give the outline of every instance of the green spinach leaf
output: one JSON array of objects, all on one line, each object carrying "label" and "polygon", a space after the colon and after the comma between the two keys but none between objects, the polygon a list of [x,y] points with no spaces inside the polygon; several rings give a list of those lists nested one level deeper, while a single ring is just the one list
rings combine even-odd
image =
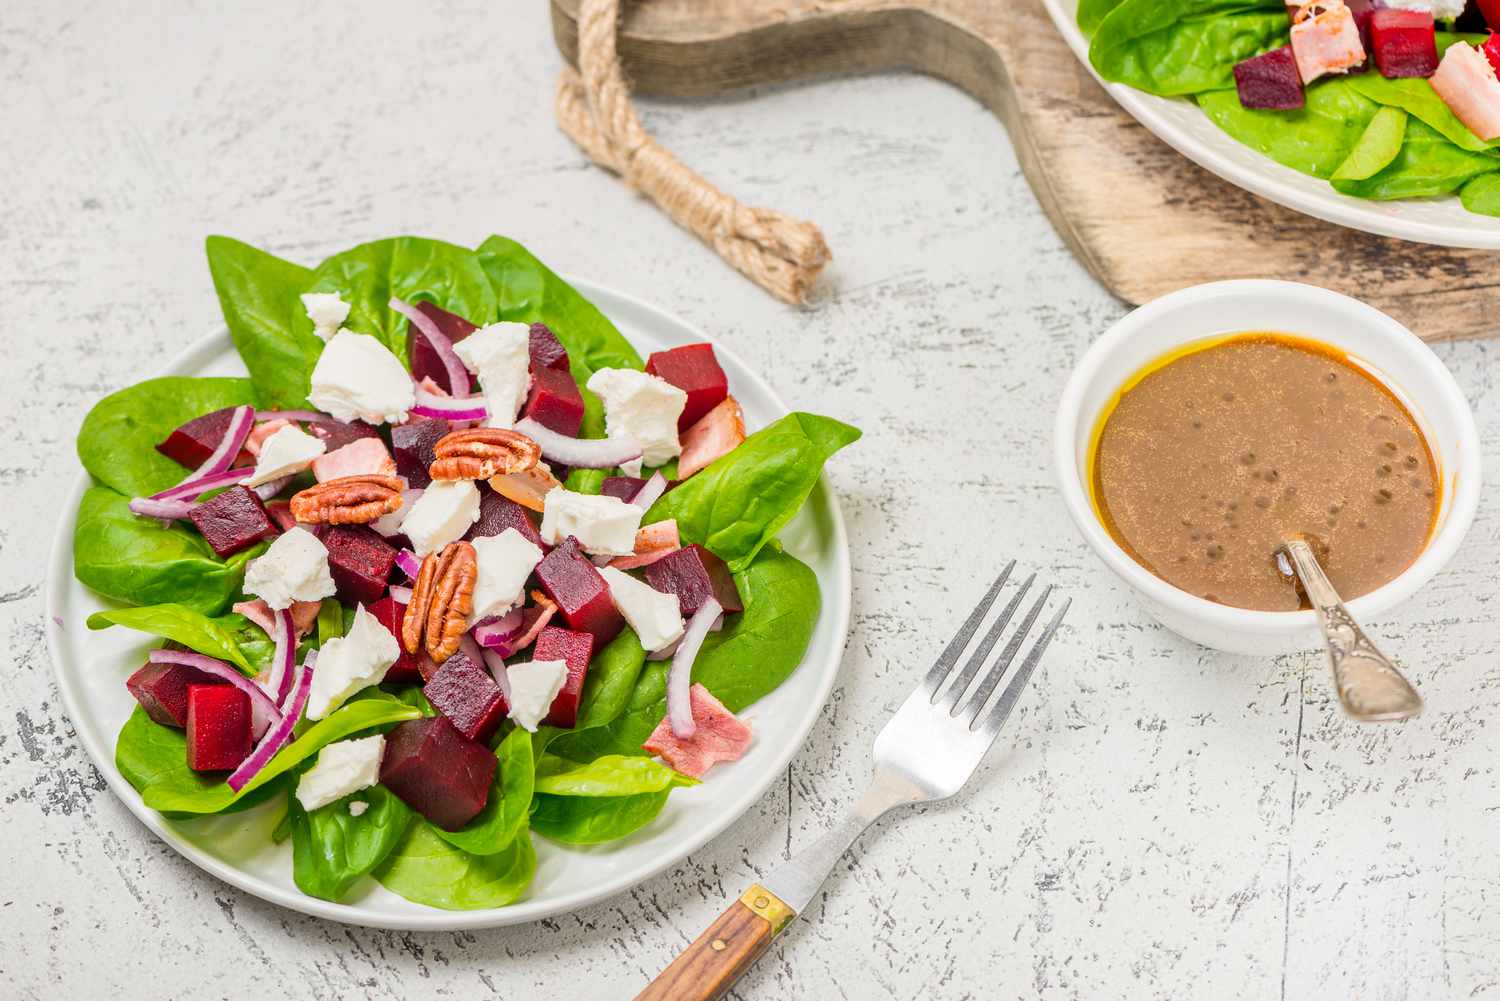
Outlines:
[{"label": "green spinach leaf", "polygon": [[450,910],[484,909],[508,905],[520,897],[533,878],[536,867],[535,851],[529,834],[524,830],[500,852],[476,856],[449,843],[429,821],[419,817],[408,829],[404,837],[381,867],[375,871],[375,877],[383,886],[412,902]]},{"label": "green spinach leaf", "polygon": [[1401,109],[1440,134],[1450,142],[1469,152],[1483,152],[1500,149],[1500,140],[1489,142],[1479,139],[1453,112],[1433,88],[1430,82],[1423,78],[1408,78],[1388,79],[1376,73],[1353,74],[1348,78],[1352,87],[1368,98],[1386,107]]},{"label": "green spinach leaf", "polygon": [[271,409],[305,407],[311,374],[323,346],[307,319],[298,294],[307,291],[314,274],[309,270],[231,238],[212,235],[205,241],[209,267],[230,335],[249,372],[261,405]]},{"label": "green spinach leaf", "polygon": [[550,840],[566,845],[595,845],[624,838],[651,823],[666,805],[671,790],[627,796],[590,798],[541,794],[536,797],[536,805],[531,818],[532,829]]},{"label": "green spinach leaf", "polygon": [[[384,786],[375,785],[309,812],[292,796],[289,815],[293,845],[293,877],[298,888],[312,896],[335,901],[342,899],[361,877],[372,872],[388,857],[405,835],[415,815],[407,805]],[[366,802],[369,807],[358,817],[350,813],[349,804],[354,801]]]},{"label": "green spinach leaf", "polygon": [[[185,731],[160,724],[150,719],[142,708],[137,706],[122,728],[117,740],[115,758],[116,765],[124,778],[143,796],[151,787],[168,787],[186,788],[209,781],[187,768]],[[230,805],[225,812],[249,808],[269,798],[283,787],[280,782],[268,782]],[[216,778],[221,786],[225,776],[218,772]]]},{"label": "green spinach leaf", "polygon": [[535,791],[540,794],[594,798],[626,796],[660,792],[679,786],[685,787],[699,784],[698,780],[681,774],[651,758],[635,755],[605,755],[583,764],[551,754],[544,754],[536,765]]},{"label": "green spinach leaf", "polygon": [[1485,174],[1470,181],[1460,191],[1463,206],[1469,211],[1490,216],[1500,216],[1500,174]]},{"label": "green spinach leaf", "polygon": [[1338,181],[1363,180],[1372,176],[1390,164],[1401,151],[1406,131],[1407,113],[1396,108],[1383,107],[1378,110],[1353,150],[1332,176],[1331,180]]},{"label": "green spinach leaf", "polygon": [[1235,87],[1233,67],[1239,62],[1285,43],[1289,23],[1284,4],[1275,0],[1123,0],[1105,16],[1092,37],[1089,58],[1100,77],[1162,96],[1188,95]]},{"label": "green spinach leaf", "polygon": [[242,651],[232,635],[219,621],[179,604],[158,605],[96,612],[87,619],[88,628],[98,630],[117,625],[146,632],[174,641],[202,654],[229,662],[248,674],[254,674],[257,668]]},{"label": "green spinach leaf", "polygon": [[517,726],[501,741],[496,750],[497,766],[491,788],[484,809],[461,830],[453,832],[434,827],[434,833],[456,847],[475,855],[489,855],[502,851],[525,832],[532,797],[536,765],[533,757],[532,734]]},{"label": "green spinach leaf", "polygon": [[1295,111],[1272,111],[1243,108],[1234,89],[1201,94],[1196,99],[1209,118],[1232,137],[1283,164],[1304,173],[1327,179],[1352,155],[1380,106],[1362,95],[1345,77],[1321,82],[1307,90],[1305,108]]},{"label": "green spinach leaf", "polygon": [[1408,121],[1405,137],[1399,153],[1390,164],[1370,177],[1359,180],[1333,180],[1333,186],[1343,193],[1359,197],[1383,200],[1442,195],[1458,190],[1474,177],[1500,170],[1500,161],[1488,155],[1465,150],[1451,143],[1447,138],[1417,118]]}]

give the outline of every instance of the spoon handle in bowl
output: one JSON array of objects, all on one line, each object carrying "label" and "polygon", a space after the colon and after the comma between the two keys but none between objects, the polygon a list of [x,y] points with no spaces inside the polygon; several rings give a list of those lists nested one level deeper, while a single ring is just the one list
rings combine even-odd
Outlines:
[{"label": "spoon handle in bowl", "polygon": [[1284,548],[1318,617],[1325,639],[1336,690],[1346,712],[1354,719],[1364,721],[1407,720],[1419,714],[1423,704],[1420,696],[1392,661],[1381,652],[1363,631],[1347,609],[1322,569],[1310,545],[1304,539],[1287,540]]}]

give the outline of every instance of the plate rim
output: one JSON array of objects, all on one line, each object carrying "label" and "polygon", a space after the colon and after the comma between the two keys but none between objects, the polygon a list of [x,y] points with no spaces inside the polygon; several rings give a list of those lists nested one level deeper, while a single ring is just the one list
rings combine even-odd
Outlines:
[{"label": "plate rim", "polygon": [[[835,581],[818,580],[824,596],[819,616],[831,615],[831,657],[816,678],[816,689],[796,725],[794,738],[779,746],[762,772],[745,782],[732,802],[647,866],[552,900],[523,900],[505,907],[467,911],[447,910],[410,902],[411,914],[371,911],[359,905],[329,901],[276,885],[224,861],[173,831],[158,812],[149,808],[116,767],[113,747],[98,747],[88,729],[72,723],[83,705],[62,664],[63,625],[58,612],[72,578],[72,536],[80,500],[93,481],[87,471],[80,468],[70,487],[49,548],[45,575],[44,628],[53,678],[75,734],[113,794],[144,827],[174,851],[210,875],[257,898],[307,915],[364,927],[409,931],[477,930],[529,923],[564,914],[607,900],[660,875],[719,836],[759,802],[805,744],[841,672],[852,612],[852,568],[847,529],[838,497],[821,474],[808,502],[827,504]],[[558,273],[607,317],[609,300],[645,315],[688,329],[745,373],[783,416],[792,412],[780,394],[735,352],[692,323],[628,293],[574,275]],[[187,345],[145,379],[173,374],[201,356],[219,357],[221,339],[232,347],[227,326],[221,326]],[[796,670],[810,666],[805,659]]]},{"label": "plate rim", "polygon": [[[1288,171],[1297,178],[1306,177],[1255,151],[1264,164],[1255,168],[1244,167],[1190,136],[1179,132],[1158,110],[1181,99],[1150,95],[1123,84],[1102,80],[1088,58],[1089,45],[1076,23],[1077,0],[1041,0],[1051,20],[1081,65],[1129,115],[1177,152],[1227,182],[1297,212],[1356,231],[1423,244],[1469,250],[1500,250],[1500,223],[1488,228],[1473,228],[1404,217],[1397,211],[1381,211],[1379,207],[1432,200],[1414,199],[1380,202],[1345,195],[1329,187],[1323,192],[1306,191],[1276,176],[1276,170]],[[1455,205],[1459,205],[1456,193],[1446,197]],[[1226,140],[1241,145],[1226,134]]]}]

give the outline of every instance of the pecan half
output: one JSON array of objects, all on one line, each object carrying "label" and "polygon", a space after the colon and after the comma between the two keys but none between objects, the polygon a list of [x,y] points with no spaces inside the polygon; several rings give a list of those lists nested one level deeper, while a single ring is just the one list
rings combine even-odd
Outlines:
[{"label": "pecan half", "polygon": [[434,448],[434,460],[428,470],[433,480],[487,479],[493,476],[521,472],[535,467],[540,456],[540,447],[529,437],[513,430],[481,427],[451,432],[438,440]]},{"label": "pecan half", "polygon": [[435,663],[441,664],[457,651],[472,611],[472,596],[477,577],[477,555],[469,542],[458,541],[450,544],[439,552],[428,554],[424,559],[413,587],[412,597],[402,622],[402,642],[408,653],[417,654],[420,644]]},{"label": "pecan half", "polygon": [[333,479],[302,490],[291,498],[290,509],[296,520],[303,523],[352,524],[365,524],[401,509],[403,481],[399,477],[370,474],[361,474]]}]

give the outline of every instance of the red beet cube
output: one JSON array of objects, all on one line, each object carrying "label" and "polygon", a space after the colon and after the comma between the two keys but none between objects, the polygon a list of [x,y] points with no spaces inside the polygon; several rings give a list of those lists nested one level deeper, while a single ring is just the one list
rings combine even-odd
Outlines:
[{"label": "red beet cube", "polygon": [[612,496],[624,501],[629,502],[647,482],[644,478],[624,476],[611,476],[604,480],[600,491],[602,495]]},{"label": "red beet cube", "polygon": [[340,599],[351,604],[372,604],[384,595],[397,553],[396,549],[380,535],[364,525],[337,525],[327,529],[320,538],[328,552],[329,569]]},{"label": "red beet cube", "polygon": [[229,407],[193,419],[177,428],[162,442],[156,446],[157,451],[183,465],[195,469],[207,461],[221,442],[229,426],[235,408]]},{"label": "red beet cube", "polygon": [[1373,42],[1371,27],[1371,18],[1376,8],[1376,0],[1346,0],[1346,5],[1351,11],[1366,57],[1363,63],[1351,68],[1349,72],[1364,72],[1370,67]]},{"label": "red beet cube", "polygon": [[647,360],[646,371],[685,391],[688,397],[686,405],[679,419],[679,431],[686,430],[729,395],[727,377],[717,361],[712,345],[704,343],[687,345],[651,354]]},{"label": "red beet cube", "polygon": [[[1481,51],[1485,54],[1498,74],[1500,74],[1500,35],[1491,30],[1487,39],[1481,47]],[[1500,8],[1500,0],[1494,0],[1496,6]]]},{"label": "red beet cube", "polygon": [[[402,623],[406,612],[406,604],[397,601],[391,595],[387,594],[365,608],[373,616],[395,637],[400,640]],[[417,657],[401,647],[397,661],[388,669],[384,680],[395,683],[419,683],[423,680],[418,668]]]},{"label": "red beet cube", "polygon": [[447,419],[433,418],[415,421],[391,428],[392,450],[398,474],[406,479],[410,488],[424,488],[431,484],[429,469],[435,458],[435,444],[452,429]]},{"label": "red beet cube", "polygon": [[484,808],[497,764],[494,754],[482,745],[462,736],[445,716],[438,716],[403,722],[387,734],[380,775],[381,782],[406,803],[437,826],[450,831],[461,828]]},{"label": "red beet cube", "polygon": [[538,661],[563,660],[567,666],[567,675],[563,687],[555,698],[544,721],[546,725],[567,728],[575,727],[579,705],[589,663],[594,647],[594,637],[587,632],[579,632],[548,626],[539,633],[533,649],[532,659]]},{"label": "red beet cube", "polygon": [[693,544],[668,555],[644,568],[645,579],[655,590],[678,595],[683,616],[690,618],[709,597],[714,597],[728,614],[743,611],[743,603],[727,564],[715,554],[698,544]]},{"label": "red beet cube", "polygon": [[[473,380],[471,375],[466,385],[456,388],[450,385],[447,369],[441,358],[423,335],[408,322],[408,350],[411,372],[414,379],[419,381],[426,377],[432,378],[435,383],[453,395],[467,395],[473,390]],[[444,310],[427,301],[415,303],[417,309],[435,322],[440,332],[455,343],[464,339],[477,328],[462,317]]]},{"label": "red beet cube", "polygon": [[329,418],[307,424],[307,432],[326,443],[326,452],[332,452],[344,446],[365,438],[379,438],[378,431],[371,425],[359,420],[345,422]]},{"label": "red beet cube", "polygon": [[536,576],[547,596],[556,604],[565,621],[572,629],[592,634],[596,645],[601,647],[615,637],[623,627],[624,621],[610,597],[607,584],[592,563],[581,551],[577,540],[570,536],[543,558],[536,570]]},{"label": "red beet cube", "polygon": [[480,516],[462,538],[469,541],[478,538],[500,535],[506,528],[514,528],[525,538],[545,551],[546,547],[542,541],[537,528],[526,508],[481,484]]},{"label": "red beet cube", "polygon": [[224,684],[218,678],[192,667],[175,664],[148,663],[126,680],[126,687],[152,720],[160,724],[181,729],[186,727],[188,711],[188,687],[192,684]]},{"label": "red beet cube", "polygon": [[529,349],[531,369],[534,375],[544,369],[557,369],[566,374],[569,370],[569,359],[565,348],[553,332],[544,323],[532,323],[529,330]]},{"label": "red beet cube", "polygon": [[187,767],[195,771],[233,770],[250,754],[252,742],[251,733],[251,703],[248,695],[233,685],[189,683],[187,687],[186,734]]},{"label": "red beet cube", "polygon": [[499,688],[485,667],[460,650],[443,662],[425,685],[423,691],[434,707],[446,717],[460,733],[471,740],[484,741],[493,734],[503,719],[507,708]]},{"label": "red beet cube", "polygon": [[243,485],[235,485],[190,511],[188,517],[221,560],[260,541],[276,536],[280,529],[256,493]]},{"label": "red beet cube", "polygon": [[584,403],[579,389],[566,368],[534,368],[532,384],[523,414],[552,430],[571,437],[577,437],[584,417]]},{"label": "red beet cube", "polygon": [[1275,110],[1289,110],[1302,108],[1305,103],[1303,86],[1291,45],[1286,45],[1238,63],[1233,68],[1240,102],[1244,108]]},{"label": "red beet cube", "polygon": [[1432,12],[1391,8],[1382,8],[1374,10],[1370,18],[1370,29],[1375,63],[1381,74],[1387,78],[1430,77],[1439,67],[1435,41],[1435,22]]},{"label": "red beet cube", "polygon": [[[1500,29],[1500,0],[1477,0],[1476,4],[1472,5],[1471,8],[1476,7],[1486,25],[1492,29]],[[1464,25],[1460,22],[1459,29],[1464,30]]]},{"label": "red beet cube", "polygon": [[290,510],[290,501],[285,498],[265,502],[266,510],[280,533],[298,525],[295,517]]}]

